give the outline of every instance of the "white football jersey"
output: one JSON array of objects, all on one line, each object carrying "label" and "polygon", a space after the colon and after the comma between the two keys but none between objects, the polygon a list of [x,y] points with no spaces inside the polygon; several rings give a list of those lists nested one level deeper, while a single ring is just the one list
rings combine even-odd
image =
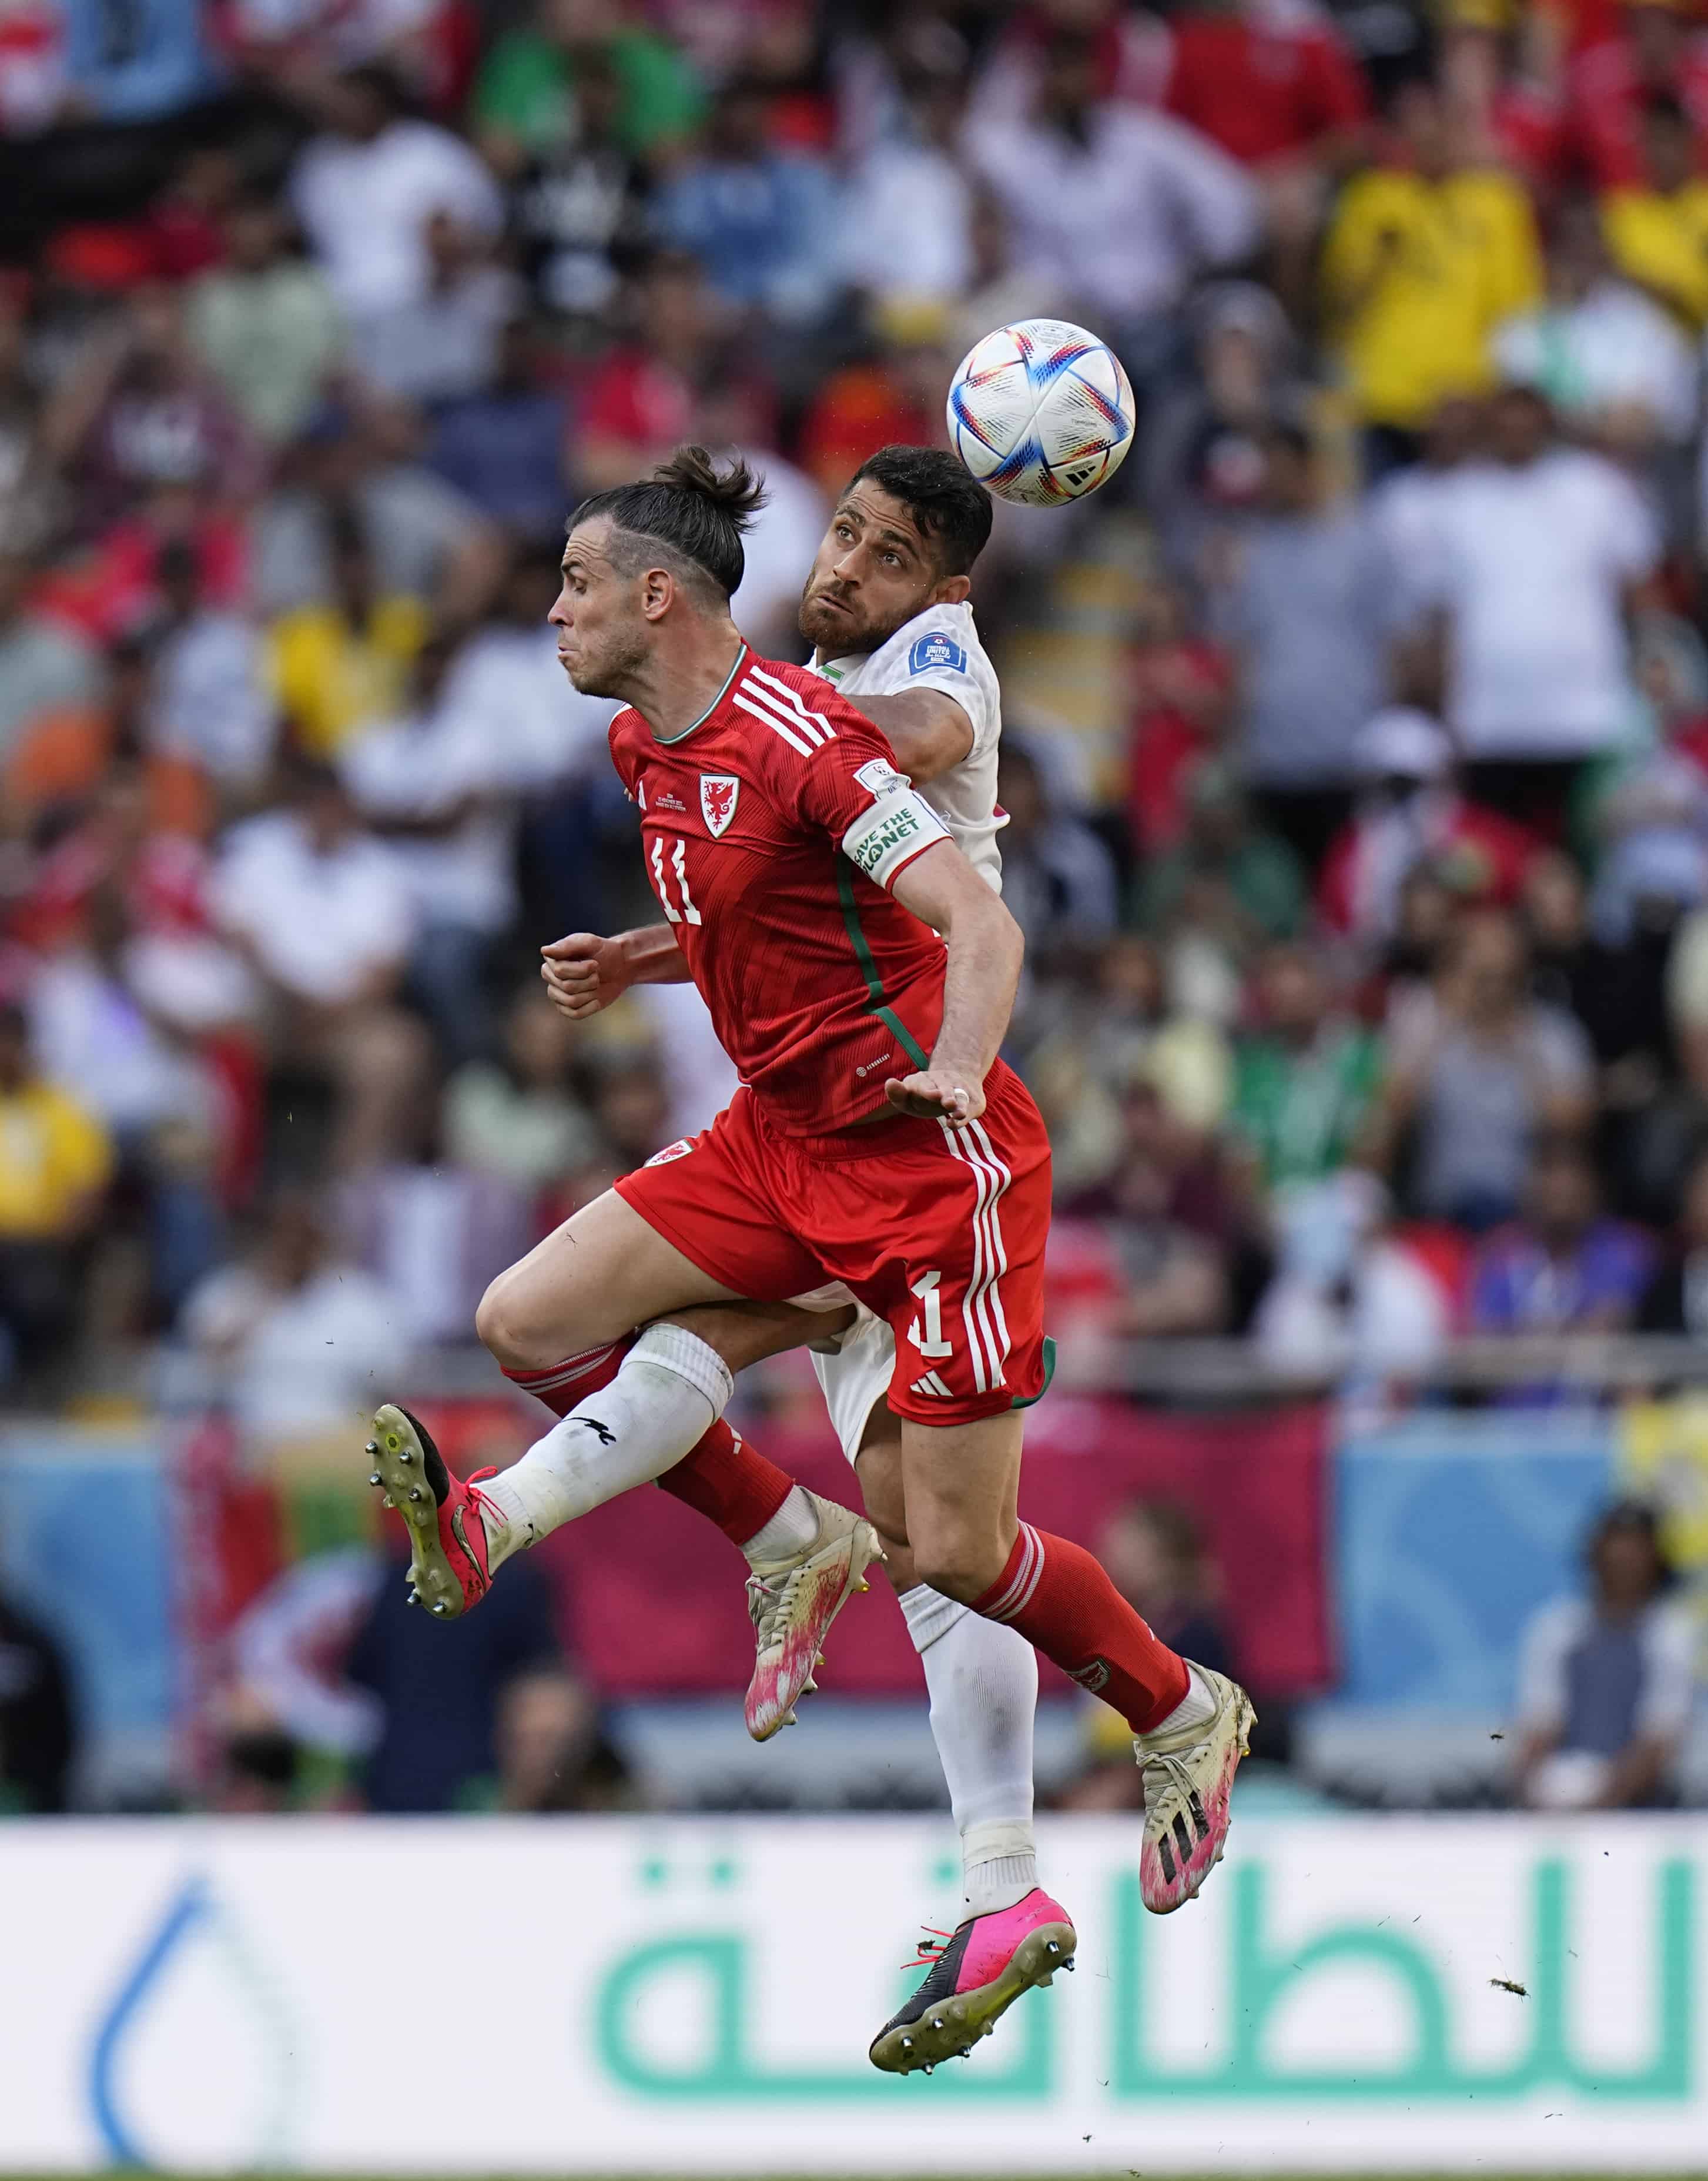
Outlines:
[{"label": "white football jersey", "polygon": [[1001,863],[995,837],[1003,821],[995,814],[997,757],[1001,721],[999,680],[981,643],[970,605],[959,604],[933,606],[906,623],[875,651],[808,665],[857,702],[860,693],[891,694],[921,688],[941,689],[961,706],[972,726],[972,748],[960,762],[917,790],[946,824],[956,845],[995,892],[1001,892]]}]

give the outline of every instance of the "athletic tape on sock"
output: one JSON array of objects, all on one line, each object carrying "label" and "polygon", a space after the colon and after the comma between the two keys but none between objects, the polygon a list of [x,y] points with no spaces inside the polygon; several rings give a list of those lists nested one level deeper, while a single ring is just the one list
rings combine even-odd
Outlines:
[{"label": "athletic tape on sock", "polygon": [[664,1322],[650,1326],[640,1337],[625,1361],[625,1367],[643,1361],[672,1372],[703,1396],[712,1406],[714,1419],[721,1415],[733,1393],[733,1376],[715,1350],[696,1335],[678,1325]]},{"label": "athletic tape on sock", "polygon": [[900,1595],[899,1601],[915,1650],[922,1654],[944,1636],[971,1610],[966,1605],[923,1585],[917,1585]]}]

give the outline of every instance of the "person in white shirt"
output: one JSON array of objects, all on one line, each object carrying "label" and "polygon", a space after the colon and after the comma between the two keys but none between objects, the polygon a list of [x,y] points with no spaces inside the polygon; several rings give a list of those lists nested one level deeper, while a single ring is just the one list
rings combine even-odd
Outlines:
[{"label": "person in white shirt", "polygon": [[504,207],[496,182],[470,146],[444,128],[406,116],[398,80],[383,64],[369,63],[348,71],[326,94],[334,125],[306,146],[289,179],[291,202],[339,305],[353,325],[423,302],[433,276],[427,229],[440,213],[476,235],[496,237],[502,229]]},{"label": "person in white shirt", "polygon": [[216,920],[264,981],[278,1052],[322,1067],[336,1086],[339,1104],[331,1162],[347,1169],[377,1163],[401,1140],[430,1057],[426,1031],[395,1000],[416,930],[416,914],[407,885],[383,845],[359,828],[350,801],[334,772],[300,759],[295,765],[294,805],[249,820],[229,833],[211,888]]},{"label": "person in white shirt", "polygon": [[1255,249],[1262,235],[1260,197],[1245,171],[1202,135],[1165,114],[1096,97],[1098,48],[1095,39],[1064,31],[1050,39],[1034,104],[1028,119],[974,121],[964,144],[970,163],[1001,202],[1009,218],[1017,264],[1052,294],[1066,290],[1101,320],[1105,337],[1123,336],[1123,362],[1143,363],[1144,329],[1172,310],[1198,273],[1239,262]]},{"label": "person in white shirt", "polygon": [[1660,304],[1613,273],[1594,199],[1568,202],[1560,211],[1548,258],[1549,295],[1540,306],[1503,322],[1493,336],[1494,356],[1505,378],[1534,386],[1547,395],[1578,434],[1591,438],[1610,452],[1644,458],[1661,446],[1683,447],[1694,433],[1700,404],[1698,361],[1683,332]]},{"label": "person in white shirt", "polygon": [[1653,1508],[1626,1500],[1607,1509],[1595,1526],[1584,1554],[1592,1583],[1590,1597],[1559,1599],[1540,1609],[1525,1630],[1519,1677],[1517,1784],[1519,1798],[1530,1807],[1552,1810],[1641,1807],[1669,1799],[1675,1763],[1694,1707],[1697,1626],[1689,1605],[1667,1594],[1675,1579]]},{"label": "person in white shirt", "polygon": [[430,637],[416,660],[410,700],[398,717],[377,722],[345,744],[339,758],[344,785],[405,886],[416,924],[408,969],[412,995],[426,1009],[454,1066],[491,1048],[494,1034],[484,979],[491,943],[512,925],[519,908],[515,872],[521,803],[526,796],[591,773],[604,757],[614,704],[565,693],[550,632],[540,620],[540,599],[555,590],[556,546],[543,569],[538,551],[519,550],[497,613],[459,648],[445,637]]},{"label": "person in white shirt", "polygon": [[1424,576],[1422,601],[1438,614],[1447,658],[1447,717],[1468,761],[1575,761],[1616,748],[1632,726],[1636,706],[1625,620],[1660,556],[1656,525],[1639,492],[1623,472],[1601,456],[1559,444],[1549,405],[1534,389],[1508,384],[1491,403],[1488,457],[1457,472],[1436,510],[1437,563]]}]

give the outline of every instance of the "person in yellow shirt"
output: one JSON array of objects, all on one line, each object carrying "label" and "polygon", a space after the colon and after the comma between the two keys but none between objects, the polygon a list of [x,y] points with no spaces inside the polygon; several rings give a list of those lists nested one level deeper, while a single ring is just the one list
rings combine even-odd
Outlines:
[{"label": "person in yellow shirt", "polygon": [[302,608],[281,616],[271,630],[271,672],[275,693],[304,753],[323,760],[332,758],[346,741],[371,723],[395,717],[402,709],[413,662],[427,632],[428,616],[421,600],[408,595],[376,597],[372,560],[360,524],[353,516],[340,513],[332,523],[335,593],[333,601]]},{"label": "person in yellow shirt", "polygon": [[1379,456],[1410,455],[1424,427],[1444,399],[1487,391],[1496,380],[1490,336],[1499,322],[1534,301],[1542,291],[1543,268],[1534,218],[1526,192],[1508,174],[1463,157],[1441,94],[1428,82],[1411,81],[1396,92],[1390,117],[1405,163],[1364,171],[1352,180],[1341,196],[1326,237],[1320,279],[1326,330]]},{"label": "person in yellow shirt", "polygon": [[75,1246],[88,1231],[113,1168],[113,1149],[102,1127],[74,1099],[37,1074],[30,1063],[25,1020],[19,1008],[0,1005],[0,1339],[10,1350],[14,1367],[34,1373],[60,1347],[73,1328],[76,1285]]},{"label": "person in yellow shirt", "polygon": [[1652,293],[1694,334],[1708,325],[1708,181],[1698,174],[1693,122],[1674,99],[1657,97],[1645,107],[1641,135],[1646,186],[1612,190],[1602,202],[1602,229],[1615,266],[1628,279]]}]

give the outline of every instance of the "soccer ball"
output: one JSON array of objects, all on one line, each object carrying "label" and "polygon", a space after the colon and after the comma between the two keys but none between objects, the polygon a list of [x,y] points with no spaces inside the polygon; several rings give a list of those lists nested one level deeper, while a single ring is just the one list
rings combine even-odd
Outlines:
[{"label": "soccer ball", "polygon": [[1103,342],[1076,324],[1039,317],[1001,327],[981,339],[957,367],[946,407],[951,444],[970,472],[994,493],[1011,502],[1042,507],[1082,497],[1105,483],[1125,458],[1134,432],[1134,403],[1130,383],[1119,361]]}]

